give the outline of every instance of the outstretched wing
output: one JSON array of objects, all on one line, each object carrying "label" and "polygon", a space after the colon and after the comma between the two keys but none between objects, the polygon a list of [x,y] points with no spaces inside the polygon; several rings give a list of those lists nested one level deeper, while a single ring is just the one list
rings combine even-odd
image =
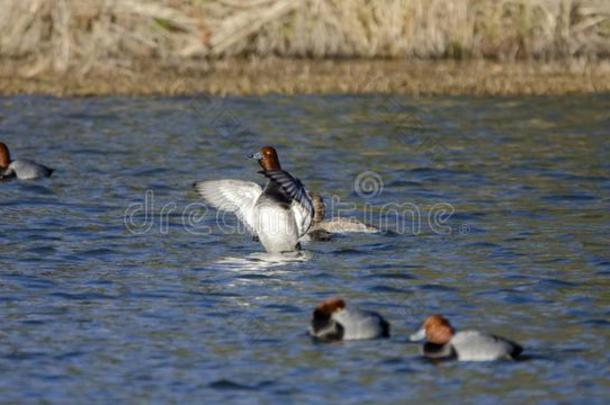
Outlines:
[{"label": "outstretched wing", "polygon": [[256,235],[254,208],[256,201],[262,192],[262,188],[257,183],[238,180],[216,180],[210,181],[195,182],[193,186],[199,195],[209,204],[219,210],[234,213],[243,224],[245,224],[248,230],[252,235]]},{"label": "outstretched wing", "polygon": [[298,227],[299,237],[301,237],[307,233],[312,223],[314,209],[312,201],[307,191],[299,179],[294,177],[284,170],[277,170],[273,171],[261,171],[261,173],[279,186],[288,198],[292,202],[291,207],[295,215],[295,219]]}]

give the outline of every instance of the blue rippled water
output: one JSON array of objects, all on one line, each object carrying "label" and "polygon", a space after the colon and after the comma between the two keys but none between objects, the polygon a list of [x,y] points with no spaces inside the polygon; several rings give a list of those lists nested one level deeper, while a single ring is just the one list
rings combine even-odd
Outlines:
[{"label": "blue rippled water", "polygon": [[[270,402],[453,401],[460,398],[485,403],[501,401],[605,402],[609,401],[610,273],[610,98],[606,96],[543,98],[409,98],[371,95],[219,98],[55,98],[24,96],[0,98],[0,140],[10,145],[13,156],[33,158],[58,170],[44,181],[0,183],[0,401],[4,402],[162,402],[195,401]],[[238,231],[231,217],[222,229],[216,225],[216,213],[202,205],[190,187],[194,180],[228,178],[261,181],[254,163],[244,157],[266,143],[277,146],[283,165],[312,189],[322,192],[332,213],[360,218],[385,228],[385,233],[335,237],[334,241],[309,243],[300,261],[269,261],[260,245]],[[425,362],[407,338],[427,314],[444,312],[458,328],[480,328],[515,339],[527,347],[525,361],[481,364]],[[317,345],[304,335],[311,311],[318,301],[337,294],[358,306],[380,311],[393,325],[390,340]],[[408,208],[399,217],[391,208],[402,204]]]}]

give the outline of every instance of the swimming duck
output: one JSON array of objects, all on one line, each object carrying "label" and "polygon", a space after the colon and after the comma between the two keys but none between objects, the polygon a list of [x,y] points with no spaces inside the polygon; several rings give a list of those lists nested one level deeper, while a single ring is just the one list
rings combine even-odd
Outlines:
[{"label": "swimming duck", "polygon": [[347,308],[344,299],[333,298],[323,302],[314,309],[313,313],[309,333],[313,338],[326,341],[374,339],[383,337],[386,338],[390,336],[390,325],[381,315],[376,312]]},{"label": "swimming duck", "polygon": [[22,159],[18,160],[11,160],[9,149],[4,143],[0,142],[0,180],[3,179],[15,178],[22,180],[31,180],[51,176],[54,170],[29,160]]},{"label": "swimming duck", "polygon": [[299,239],[306,234],[312,224],[313,214],[313,207],[312,202],[301,181],[282,169],[279,160],[276,150],[270,146],[264,146],[258,153],[248,156],[257,160],[262,169],[259,173],[265,176],[268,180],[264,189],[256,183],[238,180],[227,180],[205,181],[195,183],[194,188],[205,201],[219,210],[230,212],[234,213],[252,235],[257,237],[267,252],[272,253],[284,253],[300,250]]},{"label": "swimming duck", "polygon": [[332,219],[324,220],[326,211],[324,202],[320,194],[312,191],[310,194],[314,209],[313,222],[306,239],[319,241],[322,240],[329,240],[334,233],[375,233],[380,232],[378,228],[365,224],[354,218],[333,217]]},{"label": "swimming duck", "polygon": [[502,359],[515,359],[524,350],[520,345],[507,339],[483,332],[472,330],[456,332],[447,319],[440,315],[432,315],[426,319],[420,330],[409,337],[411,341],[425,340],[421,353],[426,357],[440,359],[456,359],[462,361],[490,361]]}]

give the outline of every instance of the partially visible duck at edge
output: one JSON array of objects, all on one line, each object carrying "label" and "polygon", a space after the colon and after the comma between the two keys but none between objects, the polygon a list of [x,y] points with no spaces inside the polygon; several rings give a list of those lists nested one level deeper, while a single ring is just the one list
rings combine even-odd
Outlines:
[{"label": "partially visible duck at edge", "polygon": [[312,317],[311,324],[308,331],[310,336],[318,340],[325,341],[354,340],[359,340],[381,338],[386,338],[390,336],[390,325],[378,312],[359,310],[361,309],[346,308],[345,300],[338,298],[333,298],[325,301],[318,305],[313,312]]},{"label": "partially visible duck at edge", "polygon": [[340,233],[376,233],[380,231],[378,228],[363,223],[354,218],[335,217],[330,219],[325,220],[326,211],[324,202],[320,194],[312,191],[310,194],[314,209],[313,223],[305,239],[303,240],[329,240],[333,234]]},{"label": "partially visible duck at edge", "polygon": [[491,361],[503,359],[512,360],[518,357],[524,349],[520,345],[507,339],[483,332],[471,330],[456,332],[447,319],[440,315],[432,315],[426,319],[420,330],[409,337],[411,341],[426,340],[421,349],[425,357],[436,359],[454,359],[462,361]]},{"label": "partially visible duck at edge", "polygon": [[285,253],[300,250],[299,240],[305,235],[311,226],[313,218],[313,204],[301,181],[282,169],[276,150],[270,146],[264,146],[258,153],[248,156],[257,160],[262,170],[258,172],[268,179],[264,189],[257,183],[239,180],[219,180],[198,182],[194,184],[194,188],[205,201],[217,209],[234,213],[253,236],[257,237],[267,252],[272,253]]},{"label": "partially visible duck at edge", "polygon": [[31,180],[46,177],[50,177],[55,170],[29,160],[22,159],[16,160],[11,160],[10,152],[6,144],[0,142],[0,180],[5,180],[13,178],[16,178],[20,180]]}]

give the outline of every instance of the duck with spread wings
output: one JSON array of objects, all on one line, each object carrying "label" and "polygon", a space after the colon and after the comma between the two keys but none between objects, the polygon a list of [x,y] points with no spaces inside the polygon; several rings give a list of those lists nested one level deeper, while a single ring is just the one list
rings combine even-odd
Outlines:
[{"label": "duck with spread wings", "polygon": [[268,180],[264,188],[253,182],[229,179],[198,182],[194,184],[194,188],[205,201],[216,209],[234,213],[252,235],[257,237],[267,252],[272,253],[284,253],[300,250],[299,240],[307,233],[312,224],[314,208],[309,194],[299,179],[282,169],[276,150],[270,146],[265,146],[257,153],[249,156],[257,160],[262,169],[259,173],[265,176]]}]

